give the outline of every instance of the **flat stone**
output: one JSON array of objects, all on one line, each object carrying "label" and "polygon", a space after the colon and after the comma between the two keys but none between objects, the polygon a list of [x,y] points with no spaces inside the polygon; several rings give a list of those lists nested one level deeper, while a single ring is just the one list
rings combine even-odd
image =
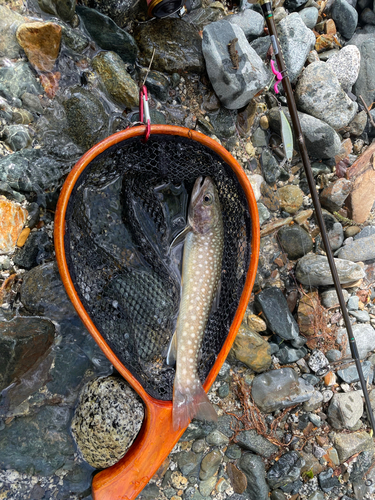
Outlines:
[{"label": "flat stone", "polygon": [[338,30],[343,37],[349,40],[353,35],[357,26],[358,20],[358,13],[354,7],[349,4],[346,0],[335,0],[331,10],[332,17],[336,24]]},{"label": "flat stone", "polygon": [[209,445],[214,446],[220,446],[227,445],[229,442],[229,438],[224,434],[218,430],[214,430],[213,432],[209,434],[206,438],[206,441]]},{"label": "flat stone", "polygon": [[255,455],[248,453],[244,453],[239,461],[239,468],[245,473],[247,480],[247,486],[246,491],[250,497],[250,498],[260,500],[268,500],[269,488],[265,478],[266,474],[264,464],[261,458]]},{"label": "flat stone", "polygon": [[204,60],[202,52],[202,41],[196,29],[186,22],[180,19],[170,18],[156,19],[151,23],[142,23],[136,26],[134,33],[140,52],[140,62],[146,67],[148,67],[154,48],[155,52],[152,67],[155,70],[171,74],[175,72],[202,73],[204,69]]},{"label": "flat stone", "polygon": [[256,372],[262,372],[268,369],[272,362],[269,343],[265,340],[257,333],[253,331],[245,325],[242,324],[238,332],[233,345],[233,349],[236,359],[245,364]]},{"label": "flat stone", "polygon": [[282,364],[290,364],[295,362],[305,357],[307,353],[307,349],[303,347],[295,349],[288,346],[286,346],[282,348],[276,353],[276,355],[281,365]]},{"label": "flat stone", "polygon": [[361,54],[361,58],[359,74],[356,82],[353,87],[353,91],[356,96],[362,95],[362,96],[366,103],[372,103],[375,99],[375,90],[373,84],[375,76],[375,41],[373,33],[367,35],[363,35],[363,39],[353,42],[358,48]]},{"label": "flat stone", "polygon": [[262,313],[270,329],[271,330],[285,340],[292,340],[297,338],[299,333],[298,326],[290,312],[285,298],[280,289],[275,287],[271,287],[257,294],[255,298],[255,305]]},{"label": "flat stone", "polygon": [[[375,330],[371,325],[367,324],[353,324],[352,327],[354,337],[356,341],[357,346],[360,359],[366,358],[367,354],[371,351],[375,350]],[[337,344],[347,344],[345,350],[345,356],[350,356],[351,354],[350,349],[347,338],[347,333],[345,328],[342,328],[337,331]]]},{"label": "flat stone", "polygon": [[[326,308],[328,309],[335,306],[340,304],[339,303],[337,293],[335,289],[330,289],[321,293],[321,297],[322,305]],[[349,293],[344,289],[340,290],[342,291],[344,298],[345,302],[347,301],[349,297]]]},{"label": "flat stone", "polygon": [[359,74],[361,57],[359,49],[354,45],[347,45],[338,52],[330,57],[326,63],[332,70],[335,74],[342,87],[345,91],[350,90],[357,80]]},{"label": "flat stone", "polygon": [[[359,381],[359,377],[357,369],[355,365],[353,365],[343,369],[337,371],[337,375],[345,382],[351,384],[351,383]],[[371,385],[374,374],[374,366],[368,361],[364,361],[361,363],[364,379],[369,381]]]},{"label": "flat stone", "polygon": [[375,235],[375,226],[371,225],[364,227],[359,233],[354,236],[354,240],[359,240],[357,239],[365,238],[370,236]]},{"label": "flat stone", "polygon": [[50,321],[40,318],[16,317],[8,322],[0,321],[0,391],[6,388],[14,381],[20,378],[36,365],[40,363],[53,342],[55,334],[55,327]]},{"label": "flat stone", "polygon": [[370,321],[370,316],[368,312],[364,310],[363,311],[357,310],[355,311],[349,311],[349,314],[354,317],[356,318],[357,322],[364,323],[366,323]]},{"label": "flat stone", "polygon": [[[308,254],[301,258],[297,264],[296,273],[296,277],[300,283],[311,286],[333,285],[333,281],[327,258],[325,256],[312,254]],[[364,270],[359,265],[347,260],[339,259],[335,259],[335,262],[341,284],[346,285],[354,283],[365,276]]]},{"label": "flat stone", "polygon": [[269,149],[264,149],[261,154],[261,159],[262,171],[264,178],[268,184],[273,185],[278,179],[280,175],[280,170],[278,162]]},{"label": "flat stone", "polygon": [[178,466],[180,470],[184,476],[188,476],[190,474],[195,470],[196,470],[202,457],[202,453],[196,453],[193,451],[186,451],[186,450],[176,455]]},{"label": "flat stone", "polygon": [[51,22],[45,22],[37,21],[30,23],[25,23],[19,26],[16,34],[18,42],[24,50],[29,61],[38,71],[50,71],[54,68],[55,62],[59,54],[62,34],[62,28],[58,24]]},{"label": "flat stone", "polygon": [[[340,151],[341,141],[339,136],[336,131],[325,122],[305,113],[298,112],[298,114],[308,153],[310,157],[318,159],[331,158],[335,156]],[[280,133],[281,124],[280,119],[280,114],[277,108],[271,108],[268,113],[271,128]],[[285,106],[280,109],[282,109],[291,126],[292,126],[289,112]],[[297,142],[294,137],[295,148],[297,146]]]},{"label": "flat stone", "polygon": [[0,195],[0,254],[8,254],[13,252],[29,213],[19,204],[11,201]]},{"label": "flat stone", "polygon": [[208,497],[211,493],[216,485],[217,479],[216,477],[212,477],[200,482],[199,486],[199,490],[203,497]]},{"label": "flat stone", "polygon": [[355,426],[363,414],[363,404],[361,391],[353,391],[348,393],[335,393],[331,401],[328,410],[328,417],[332,426],[336,429],[346,428],[351,429]]},{"label": "flat stone", "polygon": [[105,468],[114,464],[123,457],[140,430],[144,416],[144,408],[139,397],[124,380],[111,376],[109,377],[96,379],[87,384],[82,391],[71,425],[72,432],[77,445],[85,460],[92,466],[96,468]]},{"label": "flat stone", "polygon": [[244,449],[255,453],[265,458],[269,458],[278,451],[278,447],[256,432],[256,430],[250,430],[246,431],[243,431],[238,434],[236,438],[236,442],[240,447]]},{"label": "flat stone", "polygon": [[295,93],[297,106],[299,110],[313,116],[318,119],[324,121],[334,129],[338,130],[349,124],[357,113],[358,107],[357,103],[351,100],[343,90],[334,72],[323,62],[314,62],[305,69],[298,82]]},{"label": "flat stone", "polygon": [[315,37],[312,31],[308,28],[306,26],[299,14],[293,13],[282,19],[278,24],[278,30],[279,40],[284,57],[286,66],[288,70],[288,74],[291,82],[295,83],[304,66],[309,53],[314,48],[315,42]]},{"label": "flat stone", "polygon": [[342,259],[346,259],[355,262],[367,261],[375,259],[375,234],[370,236],[361,238],[353,241],[352,243],[344,246],[339,250],[338,257]]},{"label": "flat stone", "polygon": [[256,404],[265,412],[272,412],[278,409],[287,408],[309,400],[314,392],[314,388],[303,379],[298,377],[297,373],[291,368],[283,368],[276,370],[272,370],[260,375],[257,375],[254,379],[252,387],[252,395]]},{"label": "flat stone", "polygon": [[[134,39],[131,35],[121,28],[109,17],[100,13],[96,10],[81,5],[77,7],[77,12],[89,34],[96,43],[104,50],[116,52],[125,63],[134,64],[138,54],[138,48]],[[152,30],[152,24],[148,27]],[[153,69],[156,69],[154,65]]]},{"label": "flat stone", "polygon": [[363,431],[359,432],[347,434],[345,433],[336,434],[334,438],[334,445],[338,453],[339,458],[341,464],[356,453],[360,453],[364,451],[368,451],[374,454],[374,445],[372,437],[366,432]]},{"label": "flat stone", "polygon": [[200,472],[199,477],[201,481],[203,481],[213,476],[216,472],[221,462],[222,456],[218,450],[214,450],[206,455],[202,460]]},{"label": "flat stone", "polygon": [[283,187],[282,187],[277,190],[277,194],[279,198],[280,204],[280,208],[286,212],[290,214],[295,214],[301,207],[303,203],[303,197],[304,195],[302,190],[298,186],[294,185],[288,185]]},{"label": "flat stone", "polygon": [[[270,78],[270,72],[253,48],[249,44],[242,29],[238,26],[225,21],[210,24],[204,28],[202,48],[209,78],[217,96],[225,107],[229,109],[238,109],[247,105],[256,94],[266,86]],[[234,46],[231,60],[228,45],[236,39]]]},{"label": "flat stone", "polygon": [[246,490],[247,484],[247,479],[245,474],[236,467],[233,463],[229,462],[226,469],[228,475],[232,486],[235,493],[241,494]]},{"label": "flat stone", "polygon": [[117,103],[129,108],[133,108],[139,105],[139,90],[137,85],[127,71],[127,67],[119,55],[114,52],[108,52],[102,51],[93,58],[92,63],[93,68],[98,72],[110,97]]}]

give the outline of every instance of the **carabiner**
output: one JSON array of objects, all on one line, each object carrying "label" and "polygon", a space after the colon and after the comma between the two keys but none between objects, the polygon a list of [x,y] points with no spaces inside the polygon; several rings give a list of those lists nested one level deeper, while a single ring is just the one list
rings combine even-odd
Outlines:
[{"label": "carabiner", "polygon": [[145,122],[147,126],[146,128],[146,132],[144,141],[148,140],[150,136],[151,126],[151,121],[149,109],[148,100],[147,88],[144,84],[140,89],[139,104],[140,108],[139,109],[139,113],[140,121],[144,123]]}]

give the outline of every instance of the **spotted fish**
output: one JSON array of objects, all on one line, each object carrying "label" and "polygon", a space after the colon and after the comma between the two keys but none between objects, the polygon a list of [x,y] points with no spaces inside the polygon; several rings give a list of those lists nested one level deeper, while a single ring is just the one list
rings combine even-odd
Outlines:
[{"label": "spotted fish", "polygon": [[199,177],[195,182],[191,197],[188,214],[188,223],[184,247],[182,269],[182,289],[180,306],[175,333],[173,337],[167,359],[168,364],[176,363],[176,371],[173,392],[173,425],[175,429],[186,427],[193,417],[205,420],[217,420],[217,415],[203,388],[197,372],[198,359],[207,321],[219,286],[221,273],[223,250],[223,225],[221,208],[216,187],[210,177]]}]

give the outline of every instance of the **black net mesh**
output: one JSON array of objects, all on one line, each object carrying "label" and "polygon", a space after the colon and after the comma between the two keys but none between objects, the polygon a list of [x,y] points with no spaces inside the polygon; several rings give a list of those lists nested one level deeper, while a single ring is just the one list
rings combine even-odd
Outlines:
[{"label": "black net mesh", "polygon": [[138,138],[127,139],[101,153],[86,167],[78,180],[70,197],[66,217],[65,249],[70,274],[80,299],[97,328],[115,354],[152,397],[171,401],[175,369],[165,364],[165,354],[174,330],[179,308],[180,292],[179,269],[182,249],[170,254],[170,242],[185,227],[189,195],[198,176],[211,176],[217,186],[223,214],[224,232],[224,249],[220,293],[218,306],[211,312],[206,328],[199,367],[199,376],[203,382],[213,365],[227,335],[241,296],[251,255],[251,220],[245,196],[230,166],[209,148],[195,141],[178,136],[152,135],[146,144]]}]

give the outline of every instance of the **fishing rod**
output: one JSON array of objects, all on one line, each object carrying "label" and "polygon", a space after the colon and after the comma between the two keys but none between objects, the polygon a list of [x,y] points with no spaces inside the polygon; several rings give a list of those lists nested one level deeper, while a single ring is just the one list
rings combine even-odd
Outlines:
[{"label": "fishing rod", "polygon": [[259,0],[266,22],[278,68],[280,77],[278,80],[281,81],[286,95],[288,108],[298,145],[315,211],[316,217],[321,234],[330,268],[334,284],[347,331],[352,358],[354,359],[358,373],[365,401],[368,416],[372,429],[375,435],[375,421],[360,361],[357,345],[353,332],[341,287],[336,266],[326,230],[320,203],[302,131],[293,92],[282,53],[274,20],[271,1],[265,0]]}]

